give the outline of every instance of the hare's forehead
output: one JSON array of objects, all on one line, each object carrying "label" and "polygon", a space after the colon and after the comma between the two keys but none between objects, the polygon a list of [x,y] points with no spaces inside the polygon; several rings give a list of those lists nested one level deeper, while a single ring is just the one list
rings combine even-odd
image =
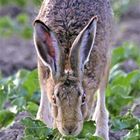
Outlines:
[{"label": "hare's forehead", "polygon": [[79,83],[70,81],[67,82],[69,83],[65,82],[59,83],[55,88],[55,92],[67,93],[71,93],[80,92],[81,91],[81,87]]},{"label": "hare's forehead", "polygon": [[72,78],[72,80],[70,79],[66,79],[62,81],[61,81],[55,86],[54,91],[55,93],[59,93],[58,92],[62,94],[63,93],[70,94],[71,92],[71,95],[77,93],[79,94],[82,93],[83,89],[81,83],[76,79]]},{"label": "hare's forehead", "polygon": [[73,92],[71,93],[78,91],[79,91],[79,87],[78,84],[74,83],[72,83],[68,85],[66,85],[65,83],[63,84],[58,87],[58,91],[61,92],[61,91],[64,92],[71,92],[69,93]]}]

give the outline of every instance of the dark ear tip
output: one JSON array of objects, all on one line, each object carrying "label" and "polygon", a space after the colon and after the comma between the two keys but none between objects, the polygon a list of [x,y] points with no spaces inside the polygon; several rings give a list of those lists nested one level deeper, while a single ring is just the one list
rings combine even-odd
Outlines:
[{"label": "dark ear tip", "polygon": [[45,26],[47,26],[40,20],[35,20],[33,23],[34,27],[36,24],[41,24]]},{"label": "dark ear tip", "polygon": [[96,15],[97,16],[93,16],[91,19],[91,21],[95,20],[98,21],[98,16]]},{"label": "dark ear tip", "polygon": [[44,31],[48,31],[49,33],[50,29],[45,23],[40,20],[39,21],[38,19],[34,21],[33,24],[33,25],[35,28],[36,30],[38,28],[43,30]]},{"label": "dark ear tip", "polygon": [[96,22],[97,24],[98,20],[98,16],[96,15],[97,16],[93,16],[88,23],[86,27],[86,28],[91,26],[92,24]]}]

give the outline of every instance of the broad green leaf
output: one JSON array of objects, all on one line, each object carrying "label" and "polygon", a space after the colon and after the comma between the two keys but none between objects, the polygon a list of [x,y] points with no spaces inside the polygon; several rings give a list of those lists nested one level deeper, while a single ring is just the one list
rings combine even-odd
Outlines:
[{"label": "broad green leaf", "polygon": [[15,74],[14,79],[13,81],[16,86],[16,87],[21,86],[21,84],[25,81],[28,76],[30,72],[28,70],[22,69],[20,70]]},{"label": "broad green leaf", "polygon": [[128,96],[126,93],[128,92],[126,88],[120,85],[112,86],[111,88],[110,84],[107,88],[106,93],[107,91],[106,95],[107,93],[107,100],[106,98],[107,104],[107,108],[109,109],[110,113],[110,114],[115,115],[119,115],[120,112],[124,106],[128,105],[133,102],[134,98],[133,96]]},{"label": "broad green leaf", "polygon": [[[21,139],[24,140],[40,140],[32,135],[27,135],[29,136],[25,136],[25,137]],[[45,139],[44,138],[44,140],[45,140]]]},{"label": "broad green leaf", "polygon": [[138,124],[133,128],[135,129],[133,129],[129,132],[128,133],[126,136],[123,136],[125,137],[121,139],[124,140],[139,140],[140,136],[140,123]]},{"label": "broad green leaf", "polygon": [[39,138],[40,139],[44,139],[44,140],[49,137],[49,135],[53,134],[52,133],[52,131],[49,127],[48,129],[47,126],[42,122],[38,120],[35,120],[29,117],[25,118],[21,121],[24,126],[25,126],[25,134],[26,138],[27,136],[32,134],[33,136]]},{"label": "broad green leaf", "polygon": [[38,105],[36,103],[32,102],[28,102],[27,109],[30,113],[32,113],[33,116],[35,116],[37,112],[38,108]]},{"label": "broad green leaf", "polygon": [[123,71],[119,69],[120,65],[121,64],[117,64],[115,65],[110,69],[109,82],[113,82],[111,81],[117,77],[117,76],[122,75],[123,76],[127,74]]},{"label": "broad green leaf", "polygon": [[3,17],[1,17],[0,20],[0,36],[3,37],[8,37],[12,35],[13,30],[13,26],[14,26],[12,21],[11,18],[10,18],[7,16]]},{"label": "broad green leaf", "polygon": [[29,18],[27,14],[24,13],[20,13],[22,14],[19,14],[16,18],[19,23],[23,25],[25,25],[29,22]]},{"label": "broad green leaf", "polygon": [[4,86],[0,85],[0,110],[2,110],[6,101],[7,101],[7,96],[5,92],[4,91]]},{"label": "broad green leaf", "polygon": [[104,140],[102,138],[95,136],[91,135],[93,134],[88,133],[87,135],[86,133],[86,139],[89,140]]},{"label": "broad green leaf", "polygon": [[22,84],[23,88],[25,88],[26,89],[28,93],[28,97],[31,98],[33,96],[34,92],[38,91],[39,89],[38,77],[37,70],[35,70],[30,73],[29,74],[26,78],[26,79],[23,84],[23,86]]},{"label": "broad green leaf", "polygon": [[95,127],[95,122],[93,121],[86,121],[83,126],[83,130],[82,131],[78,137],[79,138],[84,138],[86,135],[91,134],[93,135],[95,131],[96,125]]},{"label": "broad green leaf", "polygon": [[15,105],[18,109],[20,111],[25,110],[26,105],[26,101],[24,97],[18,97],[12,101],[12,105]]},{"label": "broad green leaf", "polygon": [[1,110],[0,113],[0,128],[8,126],[12,121],[13,123],[14,117],[15,119],[15,114],[7,110]]},{"label": "broad green leaf", "polygon": [[140,51],[140,50],[134,43],[130,42],[125,42],[123,45],[114,49],[112,55],[112,66],[116,64],[124,61],[128,59],[132,59],[138,62],[140,55],[139,57]]},{"label": "broad green leaf", "polygon": [[32,37],[32,33],[33,31],[31,27],[25,26],[22,31],[21,34],[24,39],[31,39]]},{"label": "broad green leaf", "polygon": [[28,3],[24,0],[15,0],[15,3],[20,6],[22,6],[22,7],[26,5]]},{"label": "broad green leaf", "polygon": [[116,65],[115,64],[120,62],[124,60],[124,55],[125,51],[123,47],[117,47],[119,48],[115,48],[113,51],[112,56],[112,65]]},{"label": "broad green leaf", "polygon": [[46,140],[44,139],[49,140],[49,139],[56,140],[102,140],[101,138],[93,136],[93,135],[95,131],[95,122],[91,121],[85,122],[84,125],[83,129],[79,136],[75,137],[65,137],[60,134],[56,129],[54,130],[46,127],[46,125],[42,122],[38,120],[35,120],[29,117],[28,117],[24,119],[23,118],[22,123],[25,127],[25,131],[24,140],[25,140],[29,137],[30,138],[38,138],[40,140]]},{"label": "broad green leaf", "polygon": [[130,130],[135,127],[138,123],[140,123],[138,119],[135,117],[133,115],[130,111],[129,113],[123,116],[119,116],[112,118],[112,121],[111,119],[113,129],[112,130],[116,131],[124,129],[129,129]]}]

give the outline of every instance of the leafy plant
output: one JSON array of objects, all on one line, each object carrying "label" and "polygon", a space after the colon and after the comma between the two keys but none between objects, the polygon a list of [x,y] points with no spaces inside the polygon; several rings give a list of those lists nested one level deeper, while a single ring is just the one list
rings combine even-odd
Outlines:
[{"label": "leafy plant", "polygon": [[16,115],[8,110],[1,110],[0,113],[0,128],[6,127],[8,125],[14,120],[15,116]]},{"label": "leafy plant", "polygon": [[25,127],[25,135],[23,139],[24,140],[28,140],[34,138],[36,140],[57,140],[61,139],[66,140],[80,140],[84,139],[91,140],[102,140],[101,138],[94,136],[93,135],[95,131],[95,123],[92,121],[85,122],[84,125],[82,132],[78,135],[80,136],[74,137],[67,137],[61,136],[61,135],[55,128],[54,130],[49,128],[47,128],[47,126],[42,122],[38,120],[35,120],[31,118],[28,117],[24,119],[23,118],[22,123]]},{"label": "leafy plant", "polygon": [[20,36],[26,39],[31,39],[32,37],[32,26],[29,25],[28,17],[29,16],[25,14],[21,14],[17,16],[17,19],[12,19],[12,18],[7,16],[0,18],[0,34],[4,37],[11,37],[14,33],[15,37],[17,35],[22,35]]},{"label": "leafy plant", "polygon": [[28,1],[22,0],[15,0],[11,1],[7,0],[0,0],[0,5],[9,5],[13,4],[11,5],[23,6],[21,7],[26,6],[32,4],[38,5],[42,2],[39,0],[32,0]]},{"label": "leafy plant", "polygon": [[140,123],[140,120],[133,115],[131,111],[128,112],[128,113],[123,116],[117,116],[113,118],[112,117],[111,123],[112,121],[112,130],[115,131],[126,129],[130,130],[134,128],[134,127]]},{"label": "leafy plant", "polygon": [[[40,140],[47,140],[45,139],[54,140],[60,139],[67,140],[80,140],[84,139],[91,140],[100,140],[100,138],[93,136],[96,126],[95,122],[89,121],[84,123],[84,127],[80,135],[76,137],[62,137],[57,130],[49,129],[43,122],[34,119],[36,115],[38,108],[40,97],[40,91],[38,81],[37,70],[32,71],[24,70],[19,70],[17,73],[7,78],[0,76],[0,128],[4,128],[10,125],[14,120],[17,114],[22,111],[26,111],[30,114],[30,118],[28,117],[22,120],[22,124],[25,128],[25,134],[22,140],[33,140],[31,139]],[[140,136],[140,120],[132,114],[132,105],[140,97],[139,93],[140,89],[140,70],[135,70],[128,73],[121,69],[120,65],[125,61],[131,58],[139,65],[139,50],[134,44],[126,43],[121,46],[113,50],[112,59],[112,67],[110,73],[108,86],[106,90],[106,97],[107,107],[110,113],[110,129],[115,132],[123,130],[127,130],[129,132],[121,140],[137,140]],[[125,115],[120,115],[125,108]],[[27,20],[22,18],[19,20]]]},{"label": "leafy plant", "polygon": [[111,0],[113,10],[115,14],[115,17],[118,21],[124,12],[125,13],[129,7],[129,6],[138,1],[139,0],[132,0],[134,1],[130,0],[116,0],[118,1],[114,0]]},{"label": "leafy plant", "polygon": [[[10,120],[13,120],[16,113],[23,111],[28,111],[34,116],[36,113],[38,109],[38,103],[40,99],[39,85],[38,84],[37,71],[35,70],[31,72],[30,72],[26,70],[21,70],[14,75],[7,78],[2,78],[0,81],[0,112],[1,110],[0,117],[0,126],[5,126],[10,123],[6,123],[5,125],[5,122],[13,122]],[[10,108],[17,108],[15,109],[14,109],[14,114],[9,110],[13,110],[13,109]],[[7,113],[9,113],[9,117],[5,117],[7,116]],[[8,104],[10,105],[10,107],[5,105]],[[5,107],[8,110],[4,111]]]},{"label": "leafy plant", "polygon": [[[31,19],[29,19],[30,14],[26,8],[27,6],[32,7],[34,5],[35,8],[35,5],[38,5],[42,2],[39,0],[32,0],[28,1],[22,0],[15,0],[11,1],[7,0],[0,0],[0,8],[3,8],[3,4],[6,8],[6,6],[20,7],[20,12],[17,13],[16,12],[14,17],[6,14],[5,16],[1,16],[0,19],[0,36],[3,37],[10,37],[14,35],[15,36],[19,36],[24,39],[31,39],[32,37],[32,33],[33,31],[32,26]],[[13,11],[14,13],[14,10]]]},{"label": "leafy plant", "polygon": [[118,64],[126,60],[131,59],[133,59],[140,67],[140,57],[139,53],[140,55],[140,50],[138,46],[131,42],[126,42],[122,44],[122,46],[115,48],[112,53],[112,66],[115,66],[113,65]]},{"label": "leafy plant", "polygon": [[135,126],[129,133],[128,131],[128,134],[124,136],[125,137],[121,139],[124,140],[139,140],[140,136],[140,123],[136,125]]}]

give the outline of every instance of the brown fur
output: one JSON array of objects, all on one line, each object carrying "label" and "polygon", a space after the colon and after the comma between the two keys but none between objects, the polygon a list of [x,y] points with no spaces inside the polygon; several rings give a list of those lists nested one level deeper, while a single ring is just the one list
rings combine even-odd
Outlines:
[{"label": "brown fur", "polygon": [[[76,130],[72,135],[77,135],[81,131],[84,118],[85,119],[90,119],[93,114],[93,110],[94,100],[93,96],[97,89],[100,89],[99,99],[103,97],[103,106],[99,104],[101,111],[103,108],[103,112],[105,112],[105,119],[108,119],[105,106],[104,95],[105,88],[107,81],[109,65],[111,57],[111,51],[112,21],[112,12],[109,0],[73,0],[44,0],[40,9],[40,11],[36,19],[42,21],[46,25],[54,32],[55,32],[62,50],[63,62],[60,63],[60,67],[65,67],[62,69],[69,71],[69,73],[65,73],[64,70],[62,75],[57,80],[52,76],[48,67],[44,66],[39,58],[38,65],[40,82],[41,88],[44,93],[48,99],[47,104],[51,108],[44,114],[50,117],[51,122],[53,121],[55,127],[57,127],[61,133],[67,135],[66,128]],[[84,71],[82,79],[72,75],[71,72],[70,60],[69,60],[71,48],[72,44],[76,37],[88,23],[93,16],[98,16],[97,31],[94,46],[90,55],[89,60],[84,67]],[[79,106],[82,98],[83,97],[78,95],[79,89],[81,93],[83,93],[83,89],[86,94],[86,104],[82,108],[83,117],[80,113]],[[53,94],[57,93],[57,91],[61,91],[61,95],[59,95],[59,103],[61,108],[48,104],[53,102],[52,99]],[[103,134],[107,132],[100,133],[97,126],[96,134],[108,140],[108,134]],[[49,118],[47,120],[40,116],[43,110],[40,106],[40,109],[38,113],[38,117],[46,122],[51,127],[50,122],[48,123]],[[72,56],[76,56],[77,52],[72,50]],[[94,115],[99,117],[100,119],[101,115],[95,111],[98,115]],[[54,113],[51,117],[51,110]],[[75,129],[79,127],[79,131]],[[100,131],[102,126],[99,126]],[[99,124],[97,119],[96,123]],[[72,66],[74,62],[71,62]]]}]

